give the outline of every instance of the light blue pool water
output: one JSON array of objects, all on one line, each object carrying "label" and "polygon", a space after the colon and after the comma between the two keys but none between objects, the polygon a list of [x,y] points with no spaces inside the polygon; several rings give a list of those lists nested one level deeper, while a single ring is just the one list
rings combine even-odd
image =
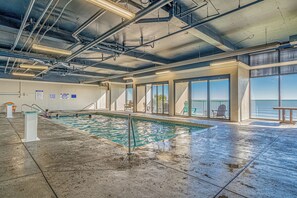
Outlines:
[{"label": "light blue pool water", "polygon": [[[92,118],[89,118],[88,115],[80,115],[78,118],[70,116],[66,117],[61,117],[58,119],[56,121],[65,125],[85,131],[89,133],[103,138],[108,139],[116,143],[126,146],[128,145],[128,119],[123,117],[112,116],[102,115],[92,115]],[[200,131],[205,128],[199,127],[186,126],[182,125],[163,122],[138,119],[133,118],[133,126],[135,137],[135,141],[136,147],[142,146],[154,142],[158,142],[176,137],[178,135],[186,133],[192,133]],[[134,139],[131,135],[131,145],[134,146]]]}]

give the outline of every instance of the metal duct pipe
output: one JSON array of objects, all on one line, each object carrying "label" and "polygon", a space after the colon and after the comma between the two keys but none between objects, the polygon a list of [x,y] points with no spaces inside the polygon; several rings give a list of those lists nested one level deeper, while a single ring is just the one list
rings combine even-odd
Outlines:
[{"label": "metal duct pipe", "polygon": [[[78,28],[72,35],[78,42],[79,40],[77,36],[77,35],[85,29],[92,23],[106,13],[106,10],[102,10],[104,9],[100,10],[96,13],[90,18],[86,21],[79,27]],[[116,3],[120,2],[120,0],[117,0]]]},{"label": "metal duct pipe", "polygon": [[[98,79],[102,79],[106,77],[102,76],[95,76],[86,74],[74,73],[64,73],[65,76],[71,76],[82,77],[89,78]],[[54,71],[50,71],[52,72],[49,72],[49,74],[63,75],[63,72]]]},{"label": "metal duct pipe", "polygon": [[[37,21],[34,26],[26,40],[24,44],[23,45],[23,46],[20,51],[24,51],[23,50],[31,37],[34,32],[40,23],[42,19],[46,13],[53,1],[54,0],[50,0],[46,7]],[[15,65],[17,60],[15,60],[10,70],[10,72],[12,71]]]},{"label": "metal duct pipe", "polygon": [[[35,0],[31,0],[27,10],[26,12],[20,28],[15,41],[13,47],[11,48],[12,52],[16,47],[18,43],[24,29],[29,16],[35,2]],[[10,59],[8,59],[7,62],[5,70],[5,74],[6,73],[7,67],[9,63]]]},{"label": "metal duct pipe", "polygon": [[35,0],[31,0],[28,8],[25,14],[25,16],[23,20],[19,31],[13,46],[11,50],[14,50],[17,45],[20,38],[22,34],[23,30],[24,29],[29,16],[35,2]]},{"label": "metal duct pipe", "polygon": [[168,17],[156,18],[150,18],[140,19],[140,20],[136,22],[136,24],[145,23],[157,23],[155,22],[159,23],[164,22],[168,22],[172,19],[173,15],[171,10],[169,17],[168,15]]},{"label": "metal duct pipe", "polygon": [[[209,18],[211,19],[202,20],[204,21],[199,21],[196,23],[190,26],[186,27],[182,29],[167,35],[161,37],[148,42],[142,44],[142,45],[131,48],[128,50],[121,53],[120,55],[130,52],[131,52],[141,47],[149,45],[156,42],[164,39],[178,34],[186,31],[193,28],[201,26],[207,23],[212,21],[230,14],[234,13],[251,6],[257,3],[264,1],[265,0],[257,0],[257,1],[250,3],[240,7],[227,12],[214,17]],[[104,60],[99,62],[98,64],[100,64],[100,63],[110,59],[114,57],[112,56],[105,58]],[[96,64],[95,64],[91,66],[96,66]]]},{"label": "metal duct pipe", "polygon": [[50,27],[46,30],[38,41],[38,43],[41,41],[48,31],[52,29],[58,21],[59,21],[68,5],[74,0],[67,0],[69,1],[65,4],[58,17]]},{"label": "metal duct pipe", "polygon": [[[273,42],[275,43],[266,44],[248,48],[241,49],[229,52],[226,52],[214,55],[206,56],[204,57],[187,60],[174,63],[161,66],[144,69],[139,70],[131,72],[129,72],[129,76],[139,74],[161,70],[171,69],[176,67],[185,66],[187,65],[199,63],[223,59],[232,57],[237,56],[248,54],[261,51],[279,48],[281,44],[277,42]],[[123,74],[119,75],[116,75],[103,79],[103,81],[127,76],[127,74]],[[95,82],[97,81],[93,81],[91,82],[87,82],[90,83]]]},{"label": "metal duct pipe", "polygon": [[53,1],[54,0],[50,0],[47,5],[46,7],[37,21],[30,33],[29,36],[28,36],[26,41],[23,46],[21,50],[22,51],[28,42],[34,32],[40,23],[42,19],[48,10]]},{"label": "metal duct pipe", "polygon": [[143,10],[142,10],[136,14],[135,18],[131,20],[127,20],[120,24],[116,26],[102,35],[98,38],[94,40],[94,41],[78,50],[64,60],[67,62],[71,60],[82,53],[83,52],[105,40],[108,38],[121,31],[128,26],[136,22],[141,19],[141,18],[154,11],[173,1],[174,0],[161,0],[155,3],[154,3],[148,7]]},{"label": "metal duct pipe", "polygon": [[[43,28],[45,24],[48,20],[54,10],[58,4],[60,0],[57,0],[53,6],[51,10],[44,21],[43,22],[41,26],[38,31],[34,37],[32,42],[31,43],[32,46],[33,44],[37,38],[40,32]],[[29,51],[28,49],[27,51]]]}]

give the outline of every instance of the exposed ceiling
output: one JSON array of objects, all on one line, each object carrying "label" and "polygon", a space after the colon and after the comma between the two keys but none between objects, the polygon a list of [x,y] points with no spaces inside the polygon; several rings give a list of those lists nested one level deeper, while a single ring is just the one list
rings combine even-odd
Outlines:
[{"label": "exposed ceiling", "polygon": [[[230,0],[226,1],[218,0],[178,0],[174,1],[124,0],[118,2],[134,13],[139,13],[146,10],[151,11],[137,22],[129,24],[120,17],[109,12],[105,12],[76,36],[72,34],[94,15],[102,10],[85,0],[0,0],[0,78],[17,78],[10,75],[14,71],[25,72],[29,73],[33,71],[20,69],[19,64],[24,63],[47,64],[51,68],[43,73],[34,71],[38,80],[80,82],[103,79],[110,76],[123,74],[142,69],[169,64],[179,61],[216,54],[273,42],[285,42],[289,40],[289,36],[297,34],[297,1],[289,0]],[[101,41],[73,57],[54,56],[50,54],[41,54],[31,49],[33,43],[64,49],[70,49],[75,53],[90,43],[104,35],[123,23],[128,24],[114,34],[107,36]],[[35,2],[26,21],[23,32],[21,27],[31,2]],[[165,4],[155,9],[149,9],[155,4],[161,2]],[[203,24],[189,29],[190,26],[203,21]],[[179,30],[180,33],[169,36]],[[20,32],[20,40],[16,41]],[[187,31],[181,31],[186,27]]]}]

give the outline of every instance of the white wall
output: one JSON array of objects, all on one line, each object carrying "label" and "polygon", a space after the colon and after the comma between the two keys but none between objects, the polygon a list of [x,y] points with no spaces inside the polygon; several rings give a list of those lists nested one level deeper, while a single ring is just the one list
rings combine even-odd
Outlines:
[{"label": "white wall", "polygon": [[[87,85],[59,83],[39,82],[30,81],[10,80],[0,80],[0,105],[2,106],[1,111],[5,111],[4,104],[7,102],[14,102],[17,106],[17,112],[21,112],[21,106],[24,104],[33,105],[31,104],[36,104],[44,109],[55,110],[80,110],[90,104],[96,102],[101,99],[99,98],[104,98],[105,91],[102,90],[106,89],[95,85]],[[35,94],[36,90],[44,90],[44,96],[43,100],[36,99]],[[70,99],[60,99],[60,93],[70,93]],[[77,99],[71,99],[71,94],[77,94]],[[55,99],[50,99],[50,94],[55,94]],[[100,103],[100,107],[104,107],[104,103]]]},{"label": "white wall", "polygon": [[[138,111],[139,112],[145,112],[145,93],[146,95],[145,90],[145,86],[138,86],[137,88],[137,96],[136,100],[133,101],[136,101],[136,105],[134,102],[134,109]],[[135,97],[136,91],[133,91],[133,94]]]},{"label": "white wall", "polygon": [[108,92],[107,87],[100,87],[99,90],[99,97],[97,101],[97,109],[107,109],[108,105]]},{"label": "white wall", "polygon": [[239,107],[238,105],[239,116],[238,120],[242,121],[248,119],[249,119],[250,115],[250,101],[249,103],[250,97],[250,93],[249,88],[250,90],[249,77],[249,70],[243,67],[238,67],[238,101]]},{"label": "white wall", "polygon": [[124,84],[111,84],[110,87],[110,92],[111,98],[110,96],[110,101],[111,107],[110,105],[110,110],[115,111],[123,111],[124,109],[125,104],[126,90],[126,85]]},{"label": "white wall", "polygon": [[189,102],[188,99],[189,90],[188,89],[188,82],[180,82],[182,83],[177,83],[175,86],[175,107],[175,115],[183,115],[184,110],[185,106],[185,102]]}]

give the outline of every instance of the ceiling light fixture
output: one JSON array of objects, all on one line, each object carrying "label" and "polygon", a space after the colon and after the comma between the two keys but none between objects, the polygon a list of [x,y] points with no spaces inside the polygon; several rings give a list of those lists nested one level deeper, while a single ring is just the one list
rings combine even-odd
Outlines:
[{"label": "ceiling light fixture", "polygon": [[35,77],[35,74],[29,73],[23,73],[13,72],[12,75],[17,76],[30,77]]},{"label": "ceiling light fixture", "polygon": [[101,8],[109,11],[122,17],[130,20],[134,18],[135,16],[136,15],[125,8],[112,1],[108,0],[86,0],[89,2]]},{"label": "ceiling light fixture", "polygon": [[162,71],[156,72],[156,75],[166,74],[170,72],[170,70],[164,70],[166,71]]},{"label": "ceiling light fixture", "polygon": [[131,77],[124,77],[123,80],[133,80],[135,78]]},{"label": "ceiling light fixture", "polygon": [[228,64],[236,63],[238,61],[236,60],[228,60],[230,61],[216,62],[209,64],[212,66],[216,66]]},{"label": "ceiling light fixture", "polygon": [[20,68],[28,69],[43,70],[47,70],[48,68],[48,66],[40,65],[34,65],[26,64],[22,64],[21,63]]},{"label": "ceiling light fixture", "polygon": [[71,55],[72,53],[71,51],[67,50],[66,50],[55,48],[50,47],[36,44],[33,44],[32,49],[45,52],[58,54],[65,55]]}]

